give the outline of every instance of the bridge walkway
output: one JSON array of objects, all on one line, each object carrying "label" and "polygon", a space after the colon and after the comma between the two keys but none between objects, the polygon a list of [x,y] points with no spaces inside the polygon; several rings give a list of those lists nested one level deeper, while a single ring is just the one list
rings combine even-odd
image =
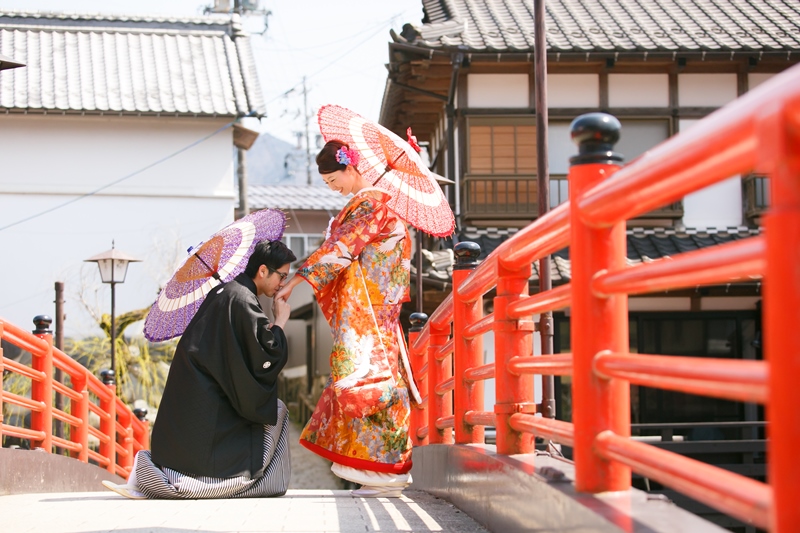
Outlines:
[{"label": "bridge walkway", "polygon": [[2,531],[9,533],[86,533],[112,532],[125,533],[236,532],[348,533],[409,531],[422,532],[481,533],[488,531],[448,502],[422,491],[406,491],[401,498],[356,498],[345,490],[290,490],[284,497],[259,499],[174,501],[170,500],[129,500],[109,492],[19,494],[0,497],[0,515],[2,519]]}]

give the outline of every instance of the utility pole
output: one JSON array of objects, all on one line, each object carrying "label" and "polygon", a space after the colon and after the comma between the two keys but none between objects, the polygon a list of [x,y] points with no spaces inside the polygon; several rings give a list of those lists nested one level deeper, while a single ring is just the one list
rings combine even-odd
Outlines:
[{"label": "utility pole", "polygon": [[304,107],[303,112],[306,141],[306,158],[307,184],[312,185],[311,164],[311,149],[310,140],[309,123],[310,117],[308,112],[307,95],[306,78],[304,75],[303,80],[303,103]]}]

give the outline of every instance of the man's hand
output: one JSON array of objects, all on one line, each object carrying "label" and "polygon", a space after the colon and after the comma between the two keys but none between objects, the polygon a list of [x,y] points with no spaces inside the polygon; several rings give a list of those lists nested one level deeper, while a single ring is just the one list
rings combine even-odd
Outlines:
[{"label": "man's hand", "polygon": [[291,308],[287,301],[282,297],[277,295],[273,298],[272,311],[274,318],[274,324],[284,329],[290,315]]}]

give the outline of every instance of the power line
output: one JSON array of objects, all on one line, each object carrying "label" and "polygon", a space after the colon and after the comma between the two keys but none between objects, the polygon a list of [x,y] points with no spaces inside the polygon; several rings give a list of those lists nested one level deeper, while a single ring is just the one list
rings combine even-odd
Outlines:
[{"label": "power line", "polygon": [[96,194],[106,189],[133,177],[162,163],[198,145],[221,132],[233,126],[236,120],[226,124],[215,131],[188,145],[156,161],[129,174],[102,186],[88,193],[78,196],[58,205],[1,227],[0,232],[39,217]]}]

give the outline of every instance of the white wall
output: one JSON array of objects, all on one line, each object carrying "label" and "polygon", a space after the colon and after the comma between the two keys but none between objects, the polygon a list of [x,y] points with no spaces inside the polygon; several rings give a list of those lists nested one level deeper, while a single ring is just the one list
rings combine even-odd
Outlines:
[{"label": "white wall", "polygon": [[669,76],[665,74],[608,74],[609,107],[669,107]]},{"label": "white wall", "polygon": [[[742,193],[741,179],[738,175],[686,196],[683,201],[684,211],[683,224],[688,228],[722,228],[739,226],[743,224]],[[699,121],[684,119],[679,122],[680,132],[686,131]]]},{"label": "white wall", "polygon": [[468,106],[474,108],[522,108],[529,107],[529,76],[525,74],[467,74],[467,86]]},{"label": "white wall", "polygon": [[772,73],[749,73],[748,76],[748,81],[749,89],[751,90],[768,80],[776,75]]},{"label": "white wall", "polygon": [[723,106],[737,98],[737,78],[735,73],[721,73],[719,74],[678,74],[678,99],[680,107],[710,107]]},{"label": "white wall", "polygon": [[595,74],[548,74],[547,79],[547,86],[548,108],[573,107],[599,107],[599,76]]},{"label": "white wall", "polygon": [[111,248],[112,239],[119,250],[143,260],[130,266],[125,283],[116,286],[116,314],[152,305],[159,287],[171,274],[176,261],[183,258],[187,247],[195,245],[232,220],[234,203],[232,134],[230,128],[168,160],[93,195],[79,198],[149,165],[210,134],[226,123],[226,119],[193,119],[0,115],[0,225],[0,229],[70,201],[69,205],[0,231],[0,275],[5,281],[0,298],[0,316],[28,330],[35,314],[54,314],[54,281],[65,281],[66,316],[65,336],[79,337],[102,333],[80,302],[81,293],[99,313],[110,313],[110,286],[101,283],[96,265],[82,260]]}]

